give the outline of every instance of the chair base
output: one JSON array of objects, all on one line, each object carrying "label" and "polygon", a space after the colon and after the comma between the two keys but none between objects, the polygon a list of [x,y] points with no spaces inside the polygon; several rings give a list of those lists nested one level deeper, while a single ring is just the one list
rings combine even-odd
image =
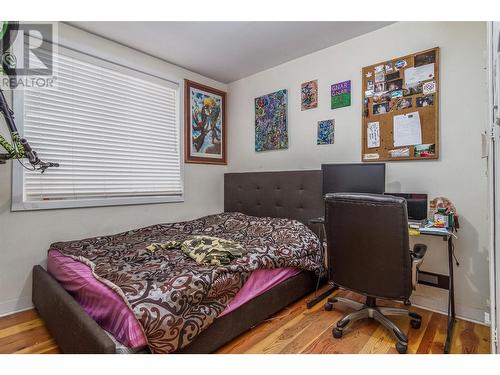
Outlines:
[{"label": "chair base", "polygon": [[370,318],[374,319],[384,326],[389,331],[390,331],[397,341],[396,346],[397,351],[402,354],[406,353],[408,345],[408,339],[406,334],[394,323],[385,316],[406,315],[411,318],[411,327],[415,329],[419,329],[421,324],[422,317],[420,315],[401,308],[385,307],[376,306],[376,299],[368,296],[365,304],[349,299],[341,297],[331,297],[325,305],[325,309],[329,311],[332,309],[334,304],[340,302],[355,310],[338,321],[332,333],[335,338],[341,338],[344,330],[353,322],[362,319]]}]

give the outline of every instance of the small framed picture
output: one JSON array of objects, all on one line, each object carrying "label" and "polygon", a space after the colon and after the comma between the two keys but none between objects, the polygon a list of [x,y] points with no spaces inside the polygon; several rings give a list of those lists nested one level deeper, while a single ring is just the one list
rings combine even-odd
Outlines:
[{"label": "small framed picture", "polygon": [[219,164],[226,165],[227,161],[226,152],[227,148],[226,135],[226,120],[225,118],[226,92],[206,86],[189,80],[185,80],[184,107],[185,105],[185,163],[213,164]]},{"label": "small framed picture", "polygon": [[334,142],[334,126],[335,121],[333,119],[329,120],[318,121],[317,132],[317,145],[333,144]]},{"label": "small framed picture", "polygon": [[306,82],[301,84],[301,109],[302,111],[310,109],[317,108],[318,106],[318,80],[311,80],[313,81]]}]

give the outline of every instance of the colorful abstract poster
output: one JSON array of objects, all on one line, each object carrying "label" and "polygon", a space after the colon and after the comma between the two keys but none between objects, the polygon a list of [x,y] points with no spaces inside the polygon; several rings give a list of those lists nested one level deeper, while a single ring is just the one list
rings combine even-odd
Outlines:
[{"label": "colorful abstract poster", "polygon": [[287,105],[288,99],[287,90],[283,89],[270,94],[259,97],[255,99],[255,151],[258,152],[271,150],[288,149]]},{"label": "colorful abstract poster", "polygon": [[301,111],[310,109],[317,108],[318,104],[318,83],[316,79],[311,81],[307,82],[301,84]]},{"label": "colorful abstract poster", "polygon": [[333,84],[331,87],[331,109],[335,109],[343,107],[350,106],[351,104],[351,81],[349,80],[339,83]]},{"label": "colorful abstract poster", "polygon": [[326,120],[320,121],[318,122],[317,137],[317,144],[320,145],[329,144],[333,144],[334,142],[334,120],[332,119],[330,120]]}]

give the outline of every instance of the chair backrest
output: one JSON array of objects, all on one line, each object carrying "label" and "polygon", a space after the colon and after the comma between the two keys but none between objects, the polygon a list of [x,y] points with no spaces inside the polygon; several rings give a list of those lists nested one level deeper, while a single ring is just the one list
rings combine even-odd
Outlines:
[{"label": "chair backrest", "polygon": [[325,195],[325,212],[329,274],[330,279],[336,284],[343,287],[369,296],[387,298],[398,300],[407,300],[411,294],[411,259],[409,245],[408,223],[406,201],[402,198],[371,194],[335,193]]}]

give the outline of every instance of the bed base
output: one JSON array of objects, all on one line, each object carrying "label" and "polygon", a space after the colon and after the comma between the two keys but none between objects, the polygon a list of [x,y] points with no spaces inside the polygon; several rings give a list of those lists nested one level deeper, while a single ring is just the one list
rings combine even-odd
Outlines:
[{"label": "bed base", "polygon": [[[105,332],[83,309],[65,289],[41,266],[37,265],[33,269],[33,303],[63,353],[96,354],[107,354],[116,352],[115,345]],[[246,303],[234,311],[218,319],[204,331],[190,344],[177,353],[211,353],[298,299],[313,291],[316,286],[317,278],[312,272],[301,272]]]},{"label": "bed base", "polygon": [[41,266],[38,265],[33,267],[33,285],[32,300],[38,312],[41,316],[48,329],[60,348],[65,353],[77,353],[86,354],[101,353],[105,354],[114,353],[116,349],[115,345],[102,328],[94,321],[62,286]]}]

